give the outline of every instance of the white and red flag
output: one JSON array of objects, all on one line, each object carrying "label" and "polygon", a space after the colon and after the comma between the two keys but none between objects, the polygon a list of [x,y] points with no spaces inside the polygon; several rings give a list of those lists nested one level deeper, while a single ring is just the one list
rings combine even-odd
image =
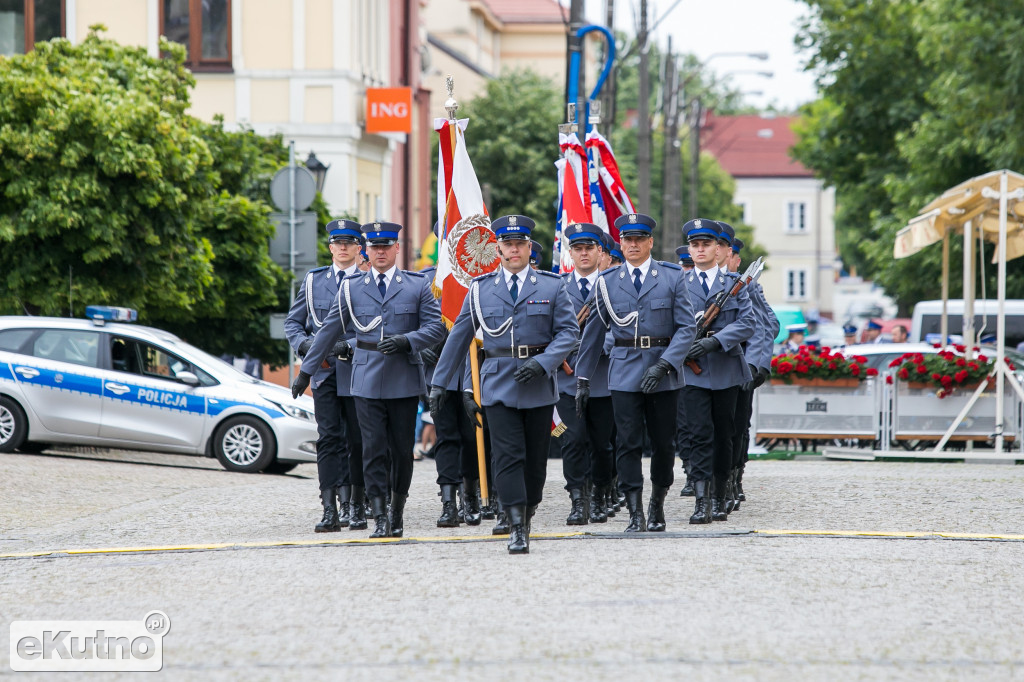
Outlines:
[{"label": "white and red flag", "polygon": [[600,160],[598,171],[602,203],[610,233],[615,240],[619,241],[618,229],[614,225],[616,219],[624,214],[635,213],[634,206],[623,184],[615,157],[608,140],[595,130],[587,134],[586,141],[586,147],[592,154],[596,153]]},{"label": "white and red flag", "polygon": [[570,272],[574,269],[562,231],[570,224],[585,222],[591,222],[591,213],[590,184],[588,180],[587,161],[586,153],[575,133],[559,135],[560,146],[564,156],[555,162],[558,173],[559,207],[555,239],[555,252],[558,257],[559,272]]},{"label": "white and red flag", "polygon": [[[464,132],[468,119],[463,119],[453,126],[450,121],[444,121],[444,125],[434,125],[440,136],[438,176],[439,220],[442,235],[439,239],[437,268],[433,288],[435,296],[440,298],[442,317],[449,327],[453,324],[461,309],[471,281],[475,277],[495,270],[499,265],[495,236],[490,227],[490,219],[483,201],[481,190],[467,150]],[[445,145],[450,151],[450,175],[445,172]],[[439,208],[443,182],[448,185],[445,195],[443,214]]]}]

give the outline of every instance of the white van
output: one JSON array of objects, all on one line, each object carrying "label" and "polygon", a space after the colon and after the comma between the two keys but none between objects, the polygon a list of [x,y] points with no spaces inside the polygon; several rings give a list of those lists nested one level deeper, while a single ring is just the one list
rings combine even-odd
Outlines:
[{"label": "white van", "polygon": [[[917,303],[913,311],[911,328],[908,341],[920,342],[929,334],[941,334],[942,300],[930,300]],[[1005,300],[1006,338],[1006,347],[1013,348],[1024,339],[1024,300],[1018,299]],[[997,320],[998,300],[985,300],[974,301],[974,319],[975,333],[982,335],[995,334],[997,329]],[[952,335],[962,335],[963,299],[950,299],[948,303],[948,333]]]}]

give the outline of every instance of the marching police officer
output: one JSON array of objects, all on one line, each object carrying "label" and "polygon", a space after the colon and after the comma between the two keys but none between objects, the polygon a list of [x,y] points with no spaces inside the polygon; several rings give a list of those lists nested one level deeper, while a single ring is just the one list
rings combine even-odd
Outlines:
[{"label": "marching police officer", "polygon": [[[317,449],[317,468],[324,514],[321,522],[316,525],[315,532],[334,532],[345,526],[355,529],[366,527],[362,506],[363,485],[361,439],[349,387],[351,374],[351,341],[355,334],[344,334],[334,345],[327,357],[312,375],[313,393],[318,432]],[[346,220],[333,220],[326,227],[333,264],[311,270],[303,280],[284,324],[286,337],[301,359],[306,355],[325,319],[336,296],[342,279],[357,271],[356,258],[361,248],[362,235],[358,223]],[[350,511],[350,500],[355,501]]]},{"label": "marching police officer", "polygon": [[[590,385],[590,399],[582,417],[577,416],[575,403],[576,379],[564,370],[559,372],[559,389],[558,412],[567,428],[560,437],[563,472],[571,502],[571,509],[566,521],[567,525],[585,525],[589,522],[602,523],[608,519],[604,500],[611,482],[613,416],[608,381],[608,355],[601,354]],[[591,296],[598,276],[598,266],[603,250],[600,245],[604,231],[594,223],[580,223],[567,226],[562,235],[567,239],[574,270],[562,277],[579,322],[581,310]],[[567,363],[575,362],[571,355]]]},{"label": "marching police officer", "polygon": [[535,240],[531,240],[531,247],[530,264],[535,270],[537,267],[542,257],[543,257],[544,249],[543,245],[539,242]]},{"label": "marching police officer", "polygon": [[[529,269],[530,237],[535,221],[525,216],[509,214],[492,222],[502,263],[496,271],[474,279],[436,367],[430,394],[431,411],[442,410],[446,396],[444,388],[455,373],[462,371],[463,362],[477,329],[483,332],[484,360],[480,369],[482,410],[490,431],[495,486],[510,525],[509,554],[529,553],[529,520],[542,498],[553,408],[557,400],[556,372],[579,338],[579,327],[563,282],[558,275]],[[465,407],[475,415],[480,411],[469,393]]]},{"label": "marching police officer", "polygon": [[[694,340],[686,359],[696,361],[701,373],[695,373],[688,365],[684,370],[686,385],[680,393],[685,405],[690,434],[691,464],[696,499],[695,510],[689,523],[709,523],[713,520],[727,520],[727,513],[724,507],[727,479],[733,456],[734,423],[739,386],[752,378],[740,345],[754,334],[754,321],[751,303],[745,289],[741,289],[738,295],[727,300],[705,337]],[[719,241],[728,241],[730,253],[732,236],[714,220],[694,219],[684,225],[695,269],[684,276],[689,293],[701,312],[720,292],[733,286],[735,279],[719,268]],[[714,481],[713,497],[711,487],[712,477]]]},{"label": "marching police officer", "polygon": [[[375,527],[371,537],[402,536],[404,528],[403,512],[412,476],[417,404],[425,389],[424,373],[420,352],[440,340],[445,332],[439,305],[432,293],[429,280],[420,273],[397,269],[399,223],[373,222],[361,226],[372,268],[345,278],[331,308],[304,361],[292,388],[293,396],[299,395],[309,383],[310,378],[339,336],[352,326],[357,331],[352,366],[351,390],[354,397],[363,439],[363,470],[366,489],[373,511]],[[389,449],[391,458],[391,512],[385,503],[388,486],[387,458]]]},{"label": "marching police officer", "polygon": [[[655,221],[647,215],[631,213],[616,219],[626,263],[598,274],[593,299],[594,307],[584,331],[575,371],[577,378],[577,409],[583,413],[591,393],[591,384],[596,383],[600,357],[604,351],[606,331],[611,328],[613,338],[607,379],[611,395],[618,440],[617,467],[620,488],[624,491],[630,520],[625,532],[665,531],[664,499],[673,481],[674,441],[677,392],[682,383],[681,366],[695,334],[695,317],[680,266],[658,261],[651,259]],[[651,471],[652,491],[646,524],[642,507],[643,487],[641,452],[645,422],[652,446]]]},{"label": "marching police officer", "polygon": [[688,245],[683,245],[676,248],[676,252],[679,260],[679,264],[682,268],[684,272],[688,272],[693,269],[694,265],[692,258],[689,254],[689,249]]}]

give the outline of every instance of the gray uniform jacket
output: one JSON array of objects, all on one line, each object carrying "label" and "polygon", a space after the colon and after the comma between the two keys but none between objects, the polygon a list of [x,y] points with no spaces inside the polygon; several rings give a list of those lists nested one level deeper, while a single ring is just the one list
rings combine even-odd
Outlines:
[{"label": "gray uniform jacket", "polygon": [[[653,261],[638,295],[625,265],[619,265],[602,272],[593,295],[595,306],[585,327],[575,371],[577,376],[594,381],[605,345],[605,335],[609,328],[616,342],[632,342],[635,338],[640,348],[617,346],[611,347],[607,380],[610,391],[639,392],[641,380],[646,370],[663,357],[676,369],[661,380],[655,391],[676,390],[683,386],[682,364],[695,335],[695,314],[680,266],[660,261]],[[643,347],[644,338],[670,338],[668,346]],[[601,280],[608,293],[608,302],[603,297]]]},{"label": "gray uniform jacket", "polygon": [[[609,356],[612,346],[612,335],[608,333],[605,340],[604,351],[600,357],[593,377],[588,377],[590,381],[591,397],[597,398],[610,396],[608,385]],[[577,314],[586,302],[583,298],[576,277],[572,272],[563,276],[570,299]],[[576,375],[567,375],[563,370],[559,370],[558,375],[559,392],[562,394],[575,395],[576,389]],[[566,359],[571,368],[575,363],[578,355],[575,351]],[[593,300],[593,291],[590,291],[590,300]],[[593,304],[589,312],[594,315]]]},{"label": "gray uniform jacket", "polygon": [[[332,267],[328,265],[310,270],[302,282],[284,323],[285,334],[290,345],[296,351],[304,340],[316,334],[327,317],[332,304],[338,293],[339,284],[334,275]],[[329,367],[319,366],[312,376],[312,386],[318,388],[332,372],[336,372],[339,395],[350,395],[349,388],[351,377],[351,361],[340,362],[332,355],[328,355],[324,361]],[[351,342],[355,334],[346,334],[342,336]],[[312,305],[307,295],[307,288],[312,291]]]},{"label": "gray uniform jacket", "polygon": [[[722,346],[721,350],[710,352],[697,360],[702,373],[697,376],[687,367],[684,372],[687,385],[713,390],[719,390],[742,384],[751,379],[750,371],[743,353],[742,343],[750,339],[755,331],[756,323],[748,292],[744,287],[738,295],[728,300],[712,325],[711,330]],[[685,276],[690,296],[701,312],[719,292],[735,283],[736,273],[725,274],[721,272],[710,285],[709,293],[705,296],[698,277],[698,272],[695,268]]]},{"label": "gray uniform jacket", "polygon": [[[750,290],[750,297],[755,313],[758,318],[758,328],[756,334],[760,334],[761,338],[754,351],[747,354],[747,362],[761,369],[770,370],[774,346],[774,341],[780,330],[780,322],[764,296],[762,286],[756,282]],[[753,338],[750,345],[754,345]]]},{"label": "gray uniform jacket", "polygon": [[529,409],[555,404],[558,397],[556,375],[562,362],[573,349],[579,339],[579,329],[572,304],[562,279],[556,274],[527,269],[522,272],[527,275],[517,298],[514,303],[500,268],[494,272],[474,279],[455,324],[452,329],[434,373],[433,385],[448,386],[456,373],[462,372],[470,344],[481,322],[471,308],[473,288],[478,288],[482,324],[494,332],[511,320],[502,334],[494,336],[483,329],[484,351],[515,349],[517,354],[527,346],[547,345],[543,351],[533,357],[545,369],[545,374],[524,384],[514,381],[513,374],[527,359],[519,357],[486,357],[481,366],[481,383],[482,405],[487,406],[501,404],[514,409]]},{"label": "gray uniform jacket", "polygon": [[[350,389],[352,396],[371,399],[391,399],[418,396],[425,393],[425,381],[420,351],[440,340],[445,332],[439,305],[431,292],[430,280],[419,273],[397,270],[382,300],[372,272],[354,274],[345,278],[324,323],[302,365],[302,371],[312,374],[337,340],[348,331],[355,333]],[[397,334],[405,335],[411,343],[411,352],[386,355],[377,351],[359,347],[359,343],[376,345],[383,337]],[[351,306],[343,294],[347,284]]]}]

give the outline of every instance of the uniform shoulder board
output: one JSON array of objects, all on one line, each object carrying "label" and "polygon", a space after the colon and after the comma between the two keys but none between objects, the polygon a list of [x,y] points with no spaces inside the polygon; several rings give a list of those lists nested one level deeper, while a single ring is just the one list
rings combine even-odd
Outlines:
[{"label": "uniform shoulder board", "polygon": [[422,278],[426,277],[426,274],[418,271],[411,271],[403,270],[402,272],[407,275]]},{"label": "uniform shoulder board", "polygon": [[501,269],[499,268],[494,271],[473,277],[473,281],[482,281],[495,276],[500,273]]},{"label": "uniform shoulder board", "polygon": [[357,270],[356,272],[350,275],[347,275],[344,279],[348,280],[349,279],[353,279],[357,278],[362,277],[368,273],[365,273],[365,272]]},{"label": "uniform shoulder board", "polygon": [[736,279],[740,277],[740,273],[736,272],[723,272],[721,270],[719,274],[732,279]]},{"label": "uniform shoulder board", "polygon": [[544,270],[535,270],[534,273],[540,275],[553,278],[559,279],[563,278],[561,274],[551,272]]},{"label": "uniform shoulder board", "polygon": [[315,268],[314,268],[309,271],[310,273],[314,273],[324,271],[331,268],[331,265],[324,265],[326,266],[322,266]]},{"label": "uniform shoulder board", "polygon": [[675,263],[668,262],[662,261],[658,261],[659,265],[666,268],[675,270],[680,271],[682,270],[681,266]]},{"label": "uniform shoulder board", "polygon": [[620,265],[616,265],[609,268],[599,273],[598,275],[602,277],[616,272],[622,267],[621,263]]}]

